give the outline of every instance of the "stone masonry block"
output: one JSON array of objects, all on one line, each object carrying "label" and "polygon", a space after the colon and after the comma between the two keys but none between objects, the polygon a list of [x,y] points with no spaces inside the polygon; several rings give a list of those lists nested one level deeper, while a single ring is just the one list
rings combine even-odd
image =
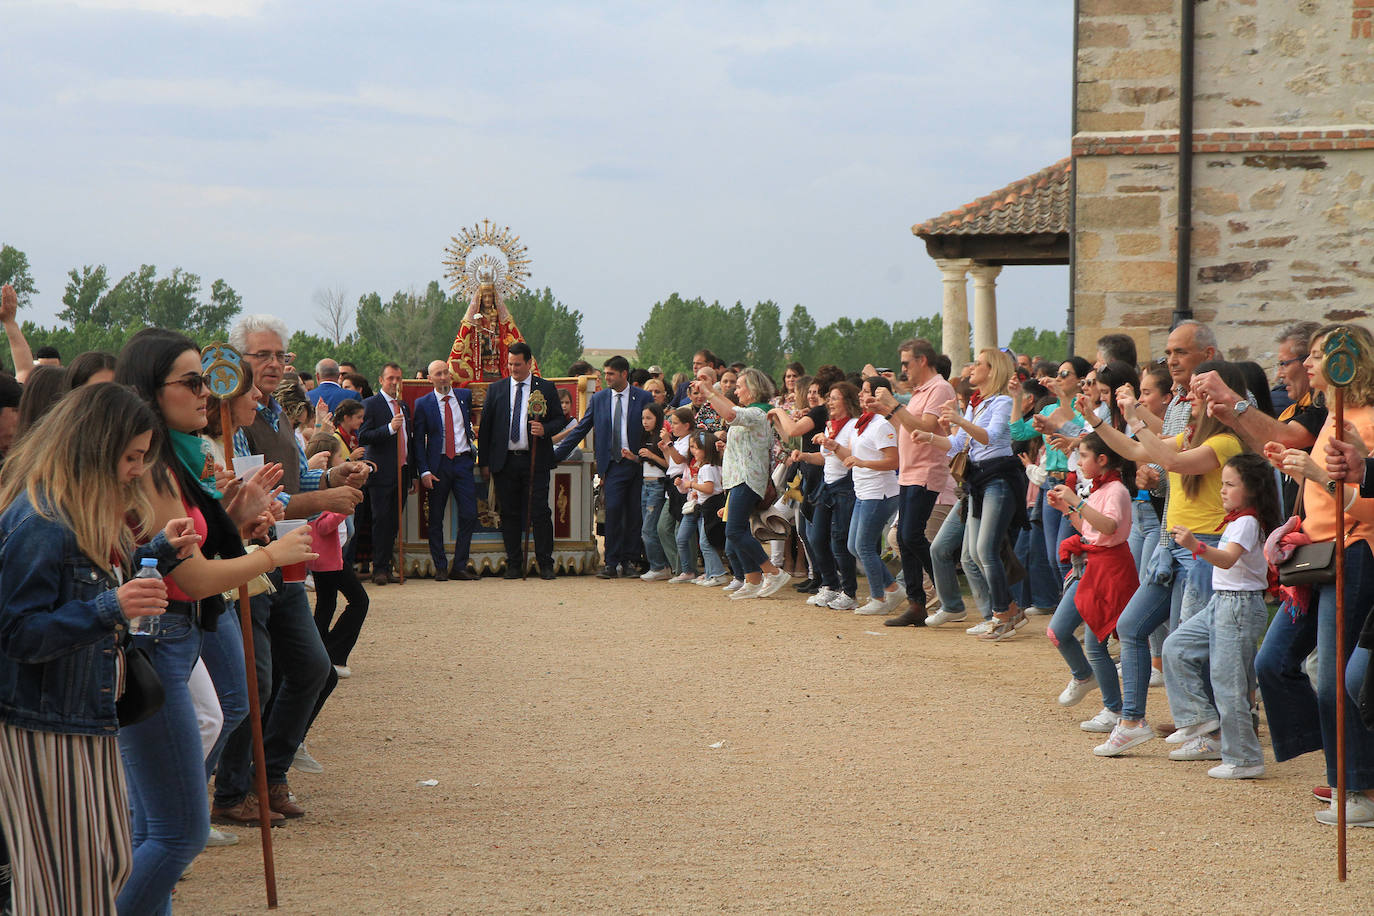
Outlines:
[{"label": "stone masonry block", "polygon": [[1087,112],[1079,110],[1078,126],[1081,131],[1089,132],[1104,131],[1121,131],[1138,130],[1144,127],[1145,115],[1143,111],[1105,112]]},{"label": "stone masonry block", "polygon": [[1076,187],[1079,194],[1096,194],[1102,191],[1105,186],[1107,173],[1107,163],[1098,157],[1079,157],[1074,162],[1074,168],[1076,175]]},{"label": "stone masonry block", "polygon": [[1160,224],[1161,202],[1158,196],[1141,195],[1113,196],[1080,198],[1076,223],[1080,229],[1108,229],[1155,228]]},{"label": "stone masonry block", "polygon": [[1128,27],[1123,24],[1089,20],[1081,20],[1079,25],[1078,36],[1080,47],[1113,47],[1124,48],[1130,45],[1130,33]]},{"label": "stone masonry block", "polygon": [[1082,0],[1079,11],[1083,17],[1148,15],[1169,14],[1175,10],[1175,0]]},{"label": "stone masonry block", "polygon": [[1160,250],[1164,246],[1159,235],[1138,233],[1130,234],[1118,234],[1115,239],[1117,250],[1120,255],[1127,256],[1135,256],[1154,253]]},{"label": "stone masonry block", "polygon": [[1239,199],[1236,193],[1224,192],[1218,189],[1204,186],[1195,189],[1193,204],[1195,210],[1215,216],[1233,213],[1239,209]]}]

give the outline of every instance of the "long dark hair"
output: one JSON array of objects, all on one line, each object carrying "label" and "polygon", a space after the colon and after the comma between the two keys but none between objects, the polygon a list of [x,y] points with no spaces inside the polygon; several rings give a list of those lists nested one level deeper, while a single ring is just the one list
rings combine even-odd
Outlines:
[{"label": "long dark hair", "polygon": [[690,444],[695,444],[703,450],[707,464],[719,465],[721,461],[719,442],[713,432],[705,430],[694,430],[691,436]]},{"label": "long dark hair", "polygon": [[1266,536],[1284,522],[1278,489],[1273,468],[1262,455],[1251,452],[1244,452],[1230,458],[1225,465],[1237,472],[1256,513],[1262,530]]},{"label": "long dark hair", "polygon": [[158,422],[155,450],[150,453],[149,474],[157,490],[166,495],[177,495],[172,473],[177,459],[172,446],[165,418],[158,404],[158,394],[175,361],[188,350],[198,353],[200,348],[188,337],[178,332],[159,328],[147,328],[135,334],[119,353],[115,381],[133,389],[152,410]]},{"label": "long dark hair", "polygon": [[[1108,471],[1114,470],[1120,472],[1124,482],[1128,480],[1134,482],[1135,467],[1133,462],[1127,460],[1107,444],[1098,433],[1089,433],[1080,440],[1081,446],[1086,448],[1095,455],[1106,457],[1107,461],[1106,467]],[[1133,484],[1125,484],[1129,489]]]},{"label": "long dark hair", "polygon": [[1115,397],[1116,390],[1123,385],[1130,385],[1134,395],[1138,397],[1140,393],[1140,377],[1135,368],[1129,364],[1115,359],[1097,371],[1097,382],[1107,386],[1109,393],[1107,399],[1110,412],[1110,421],[1113,427],[1119,431],[1126,432],[1126,423]]},{"label": "long dark hair", "polygon": [[15,432],[16,437],[21,437],[58,403],[69,390],[66,369],[50,366],[36,366],[31,371],[24,385],[18,408],[18,417]]},{"label": "long dark hair", "polygon": [[114,355],[104,351],[87,351],[80,354],[68,364],[65,370],[69,389],[74,390],[86,384],[92,376],[101,371],[114,371],[117,367],[117,361]]}]

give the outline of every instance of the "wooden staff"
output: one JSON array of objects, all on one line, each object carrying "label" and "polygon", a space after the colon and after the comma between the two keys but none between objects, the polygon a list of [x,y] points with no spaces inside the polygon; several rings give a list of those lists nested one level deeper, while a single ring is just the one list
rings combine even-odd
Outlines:
[{"label": "wooden staff", "polygon": [[[258,797],[259,821],[268,908],[277,908],[277,899],[265,757],[252,625],[251,603],[246,582],[238,588],[238,600],[240,624],[242,630],[248,694],[253,756],[255,767],[255,788]],[[230,463],[234,454],[232,421],[229,398],[220,398],[221,424],[224,452]]]},{"label": "wooden staff", "polygon": [[[1346,653],[1345,644],[1346,583],[1344,555],[1346,545],[1345,492],[1343,483],[1335,490],[1337,526],[1335,560],[1336,618],[1335,654],[1336,658],[1336,785],[1333,800],[1337,807],[1337,851],[1338,881],[1345,882],[1347,873],[1346,830],[1346,749],[1345,720],[1346,716],[1345,689]],[[1345,328],[1339,328],[1326,337],[1323,348],[1323,370],[1332,387],[1334,435],[1341,438],[1344,434],[1344,390],[1354,379],[1359,353],[1357,344]]]},{"label": "wooden staff", "polygon": [[398,400],[398,414],[402,419],[402,426],[397,432],[397,481],[398,525],[397,537],[399,552],[399,562],[398,581],[400,585],[405,583],[405,542],[404,519],[404,504],[406,496],[404,485],[404,460],[403,449],[406,432],[404,405]]},{"label": "wooden staff", "polygon": [[532,526],[531,522],[536,454],[537,452],[535,438],[529,430],[529,426],[534,420],[542,421],[547,411],[547,405],[543,394],[534,388],[532,374],[531,385],[532,391],[526,408],[527,418],[527,440],[530,445],[530,460],[523,528],[524,543],[522,557],[522,579],[528,579],[530,542]]}]

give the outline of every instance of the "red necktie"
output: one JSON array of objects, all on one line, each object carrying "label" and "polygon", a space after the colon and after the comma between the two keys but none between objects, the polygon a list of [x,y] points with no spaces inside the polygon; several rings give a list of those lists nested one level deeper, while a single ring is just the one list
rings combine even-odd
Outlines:
[{"label": "red necktie", "polygon": [[[402,426],[397,434],[399,437],[399,460],[401,464],[405,464],[407,453],[407,445],[405,432],[404,419]],[[401,405],[398,399],[394,399],[390,402],[393,409],[393,416],[401,415]]]},{"label": "red necktie", "polygon": [[452,412],[450,395],[445,395],[443,399],[445,428],[445,457],[451,459],[456,457],[456,433],[454,425],[454,417]]}]

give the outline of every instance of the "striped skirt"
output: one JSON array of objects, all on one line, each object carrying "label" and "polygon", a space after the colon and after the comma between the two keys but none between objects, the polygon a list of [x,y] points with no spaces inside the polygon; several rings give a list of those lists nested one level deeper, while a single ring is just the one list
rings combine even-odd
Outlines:
[{"label": "striped skirt", "polygon": [[129,817],[121,759],[116,738],[31,731],[0,722],[0,823],[11,862],[15,914],[116,914],[115,898],[131,872],[132,858]]}]

